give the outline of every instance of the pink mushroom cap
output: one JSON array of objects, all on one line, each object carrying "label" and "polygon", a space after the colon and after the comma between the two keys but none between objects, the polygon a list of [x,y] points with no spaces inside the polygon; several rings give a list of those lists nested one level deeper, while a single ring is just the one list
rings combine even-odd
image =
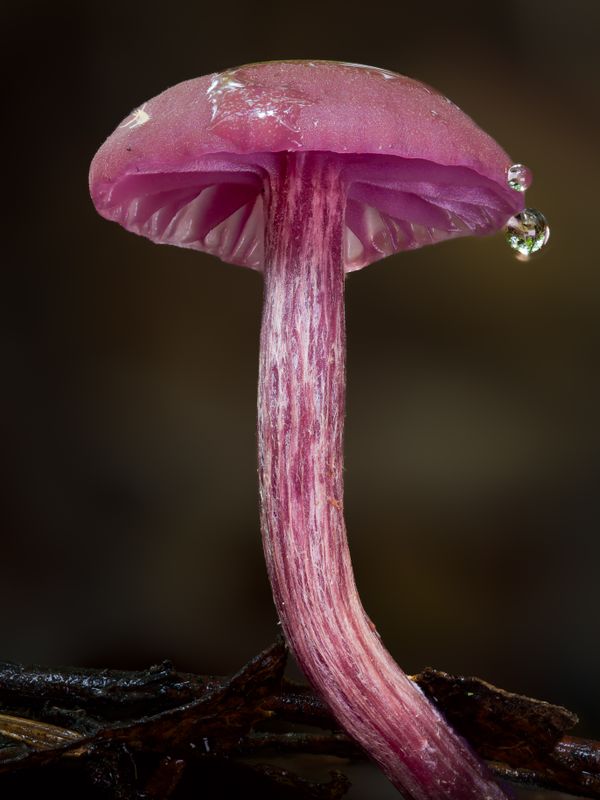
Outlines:
[{"label": "pink mushroom cap", "polygon": [[143,104],[123,121],[97,152],[90,169],[90,192],[98,213],[153,241],[206,251],[230,262],[262,270],[264,257],[265,199],[283,153],[326,152],[339,161],[346,188],[344,263],[346,271],[355,270],[393,253],[460,236],[493,234],[524,206],[524,195],[508,187],[507,170],[512,161],[502,148],[446,97],[417,80],[373,67],[327,61],[289,61],[252,64],[179,83]]}]

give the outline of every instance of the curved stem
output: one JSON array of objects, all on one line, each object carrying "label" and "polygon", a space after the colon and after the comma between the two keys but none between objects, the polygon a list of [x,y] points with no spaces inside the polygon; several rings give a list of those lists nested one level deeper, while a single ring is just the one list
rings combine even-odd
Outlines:
[{"label": "curved stem", "polygon": [[499,800],[506,797],[474,754],[391,658],[363,609],[355,586],[343,516],[343,435],[345,387],[344,277],[342,250],[346,196],[341,161],[325,153],[281,154],[278,173],[269,186],[266,247],[265,298],[261,336],[258,412],[259,473],[263,544],[276,607],[289,643],[303,671],[348,733],[378,762],[391,781],[411,800]]}]

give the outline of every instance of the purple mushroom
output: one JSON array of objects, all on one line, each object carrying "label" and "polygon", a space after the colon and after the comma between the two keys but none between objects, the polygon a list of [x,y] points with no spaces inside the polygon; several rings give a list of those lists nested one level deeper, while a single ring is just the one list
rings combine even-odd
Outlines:
[{"label": "purple mushroom", "polygon": [[512,160],[450,100],[418,81],[377,68],[323,61],[291,61],[254,64],[180,83],[142,105],[120,124],[94,157],[90,174],[90,191],[99,214],[157,242],[202,250],[264,273],[264,306],[261,336],[258,405],[258,444],[261,522],[265,556],[277,611],[289,644],[305,674],[347,732],[370,754],[405,797],[414,799],[493,800],[507,797],[481,762],[389,655],[362,606],[354,582],[343,515],[343,438],[345,391],[344,287],[346,274],[391,254],[454,237],[494,233],[523,208],[523,194],[506,179]]}]

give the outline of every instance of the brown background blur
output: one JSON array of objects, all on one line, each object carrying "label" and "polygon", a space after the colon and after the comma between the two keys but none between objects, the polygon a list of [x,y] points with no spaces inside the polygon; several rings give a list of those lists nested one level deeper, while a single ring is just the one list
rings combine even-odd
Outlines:
[{"label": "brown background blur", "polygon": [[255,468],[255,390],[262,286],[260,275],[194,252],[152,245],[97,217],[87,194],[87,169],[96,148],[131,109],[175,82],[245,62],[291,57],[338,59],[376,65],[420,78],[444,92],[536,175],[526,202],[544,210],[554,230],[548,252],[527,264],[516,261],[500,237],[462,240],[396,256],[349,277],[347,288],[349,386],[346,443],[346,510],[354,562],[363,602],[394,656],[410,672],[427,665],[482,676],[509,688],[565,704],[580,713],[583,732],[600,736],[600,578],[600,450],[598,350],[600,335],[600,273],[594,237],[598,229],[598,134],[597,101],[600,4],[591,0],[430,3],[173,3],[25,2],[4,2],[2,14],[3,198],[5,202],[0,331],[1,505],[0,660],[138,667],[168,656],[182,669],[229,673],[273,639],[277,628],[260,546]]}]

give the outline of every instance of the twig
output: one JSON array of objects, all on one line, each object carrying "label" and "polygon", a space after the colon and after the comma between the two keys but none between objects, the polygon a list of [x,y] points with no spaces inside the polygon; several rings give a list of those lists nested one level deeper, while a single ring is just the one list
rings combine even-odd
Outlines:
[{"label": "twig", "polygon": [[[283,680],[286,652],[280,641],[249,662],[241,671],[230,679],[176,672],[168,662],[137,672],[73,669],[52,669],[0,663],[0,728],[0,790],[3,776],[36,771],[47,765],[82,763],[92,782],[116,798],[170,798],[190,769],[196,770],[197,779],[204,787],[208,775],[238,775],[242,785],[255,779],[266,798],[271,786],[278,797],[339,799],[349,785],[340,775],[325,784],[314,784],[286,770],[240,763],[236,758],[307,753],[354,759],[365,757],[357,745],[338,729],[326,706],[308,688]],[[566,735],[578,718],[564,708],[501,690],[476,678],[455,677],[429,668],[413,678],[456,728],[488,762],[497,776],[519,783],[536,785],[592,798],[600,798],[600,743]],[[320,734],[294,731],[297,724],[316,726],[328,731]],[[8,737],[3,748],[1,736]]]}]

